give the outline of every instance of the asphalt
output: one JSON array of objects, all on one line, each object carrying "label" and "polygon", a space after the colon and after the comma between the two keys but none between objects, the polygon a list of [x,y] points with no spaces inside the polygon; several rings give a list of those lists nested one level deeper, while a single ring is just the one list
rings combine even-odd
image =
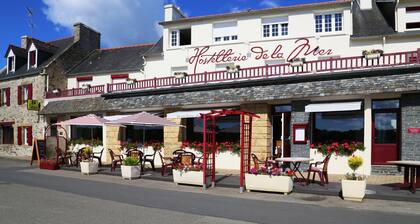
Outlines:
[{"label": "asphalt", "polygon": [[[163,189],[149,184],[147,188],[140,185],[121,184],[117,182],[107,182],[54,175],[26,171],[31,169],[23,162],[0,159],[0,223],[242,223],[246,222],[259,223],[353,223],[419,223],[420,215],[394,212],[383,212],[380,207],[376,210],[367,210],[348,207],[329,207],[298,203],[252,199],[220,195]],[[261,194],[266,198],[266,194]]]}]

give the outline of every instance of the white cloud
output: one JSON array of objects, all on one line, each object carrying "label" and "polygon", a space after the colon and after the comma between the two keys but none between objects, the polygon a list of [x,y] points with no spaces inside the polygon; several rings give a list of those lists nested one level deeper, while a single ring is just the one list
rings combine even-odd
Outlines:
[{"label": "white cloud", "polygon": [[277,7],[279,5],[276,1],[272,0],[264,0],[260,2],[260,5],[264,7]]},{"label": "white cloud", "polygon": [[157,41],[161,34],[161,29],[157,22],[163,21],[163,0],[84,0],[42,0],[47,7],[44,12],[48,19],[53,22],[56,26],[66,28],[72,31],[74,23],[81,22],[93,28],[101,33],[103,43],[107,46],[114,46],[139,43],[152,42]]}]

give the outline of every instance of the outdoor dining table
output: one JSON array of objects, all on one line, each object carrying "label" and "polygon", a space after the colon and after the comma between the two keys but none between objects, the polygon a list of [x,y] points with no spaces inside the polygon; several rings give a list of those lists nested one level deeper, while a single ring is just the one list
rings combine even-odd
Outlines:
[{"label": "outdoor dining table", "polygon": [[386,163],[390,164],[395,165],[399,167],[403,167],[404,169],[404,183],[400,184],[399,184],[398,188],[404,187],[408,187],[409,191],[410,189],[412,193],[415,193],[417,187],[420,187],[420,161],[408,161],[401,160],[397,161],[389,161]]},{"label": "outdoor dining table", "polygon": [[284,157],[282,158],[277,158],[273,161],[277,162],[281,162],[290,163],[292,171],[294,171],[294,174],[296,178],[300,178],[296,175],[298,174],[300,175],[303,181],[305,181],[305,177],[304,176],[299,169],[300,166],[302,162],[309,162],[313,160],[314,159],[303,157]]}]

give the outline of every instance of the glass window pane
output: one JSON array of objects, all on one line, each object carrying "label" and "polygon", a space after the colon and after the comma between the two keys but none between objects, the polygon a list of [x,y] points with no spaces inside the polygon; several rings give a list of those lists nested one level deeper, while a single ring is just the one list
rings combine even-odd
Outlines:
[{"label": "glass window pane", "polygon": [[316,16],[315,17],[315,27],[316,33],[318,33],[322,32],[322,15],[318,15]]},{"label": "glass window pane", "polygon": [[373,101],[372,104],[372,108],[375,109],[398,109],[400,107],[398,98],[394,100],[381,100]]},{"label": "glass window pane", "polygon": [[375,117],[374,121],[375,127],[375,143],[380,144],[393,144],[397,143],[397,114],[395,113],[375,113]]},{"label": "glass window pane", "polygon": [[272,24],[272,36],[278,36],[279,32],[278,24]]},{"label": "glass window pane", "polygon": [[362,142],[364,138],[364,116],[362,111],[353,111],[351,112],[337,112],[319,113],[315,113],[314,117],[313,140],[314,143],[346,142],[357,141]]},{"label": "glass window pane", "polygon": [[275,106],[274,108],[274,112],[276,113],[280,113],[291,112],[292,110],[292,109],[291,105],[278,105],[280,106]]},{"label": "glass window pane", "polygon": [[263,37],[269,37],[270,35],[270,25],[263,25]]},{"label": "glass window pane", "polygon": [[332,16],[329,14],[324,16],[325,22],[325,32],[331,32],[332,30]]},{"label": "glass window pane", "polygon": [[281,24],[281,35],[283,36],[287,36],[288,34],[288,24],[287,23],[285,24]]},{"label": "glass window pane", "polygon": [[337,13],[336,15],[335,13],[335,31],[342,31],[342,15],[341,13]]},{"label": "glass window pane", "polygon": [[[231,142],[238,143],[240,140],[240,117],[235,115],[235,116],[220,117],[216,119],[216,142]],[[202,143],[203,127],[203,123],[201,118],[187,118],[187,134],[186,139],[191,142],[197,141]],[[207,124],[210,125],[210,122]]]}]

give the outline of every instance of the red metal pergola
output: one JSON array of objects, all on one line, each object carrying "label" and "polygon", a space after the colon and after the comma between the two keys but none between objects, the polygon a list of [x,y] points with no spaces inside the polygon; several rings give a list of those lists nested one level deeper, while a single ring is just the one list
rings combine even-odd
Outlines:
[{"label": "red metal pergola", "polygon": [[[215,166],[216,132],[216,122],[218,117],[228,116],[235,115],[239,115],[241,120],[240,143],[240,193],[244,192],[245,180],[245,173],[248,173],[250,169],[251,149],[252,129],[252,118],[260,118],[256,114],[239,110],[229,109],[225,109],[221,110],[212,110],[211,112],[204,114],[200,114],[203,121],[203,165],[204,163],[203,172],[203,188],[206,190],[209,177],[211,180],[211,186],[214,187],[215,185]],[[208,125],[208,121],[210,124]]]}]

